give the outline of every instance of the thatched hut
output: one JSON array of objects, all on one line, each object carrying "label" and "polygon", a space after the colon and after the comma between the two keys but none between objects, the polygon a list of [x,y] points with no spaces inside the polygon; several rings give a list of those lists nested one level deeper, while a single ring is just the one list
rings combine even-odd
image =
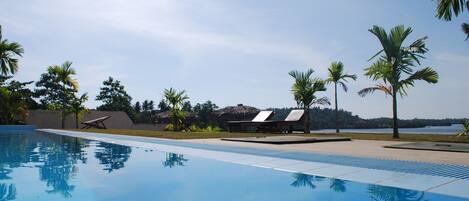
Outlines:
[{"label": "thatched hut", "polygon": [[237,106],[230,106],[214,111],[214,119],[218,124],[220,126],[224,127],[227,121],[236,121],[247,120],[251,120],[258,114],[260,110],[254,107],[248,106],[246,106],[242,104],[238,104]]}]

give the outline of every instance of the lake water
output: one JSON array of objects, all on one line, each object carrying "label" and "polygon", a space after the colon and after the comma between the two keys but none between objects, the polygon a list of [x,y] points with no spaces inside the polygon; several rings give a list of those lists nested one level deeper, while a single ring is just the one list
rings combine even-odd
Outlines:
[{"label": "lake water", "polygon": [[[419,128],[401,128],[399,129],[400,133],[422,134],[436,134],[449,135],[453,135],[463,130],[463,125],[461,124],[454,124],[450,126],[430,126]],[[392,133],[394,129],[390,128],[379,128],[375,129],[343,129],[339,130],[342,132],[359,133],[381,133],[385,134]],[[311,132],[322,133],[330,133],[335,132],[335,129],[322,129],[320,130],[314,130]]]}]

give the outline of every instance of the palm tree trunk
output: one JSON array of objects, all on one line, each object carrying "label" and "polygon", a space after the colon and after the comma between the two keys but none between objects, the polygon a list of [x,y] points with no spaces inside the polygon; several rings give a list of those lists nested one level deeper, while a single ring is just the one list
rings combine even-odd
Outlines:
[{"label": "palm tree trunk", "polygon": [[393,90],[393,96],[392,94],[393,102],[393,138],[395,138],[395,139],[399,138],[398,124],[397,111],[397,91]]},{"label": "palm tree trunk", "polygon": [[335,109],[336,125],[336,133],[339,133],[340,132],[339,127],[339,122],[338,107],[337,92],[337,83],[335,83]]},{"label": "palm tree trunk", "polygon": [[310,113],[309,108],[305,108],[304,111],[305,111],[304,114],[305,115],[304,118],[304,133],[308,133],[306,134],[310,133],[310,128],[309,113],[309,111]]}]

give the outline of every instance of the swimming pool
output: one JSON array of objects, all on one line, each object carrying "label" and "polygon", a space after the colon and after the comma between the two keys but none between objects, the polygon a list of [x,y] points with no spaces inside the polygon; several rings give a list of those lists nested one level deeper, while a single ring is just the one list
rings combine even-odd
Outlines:
[{"label": "swimming pool", "polygon": [[251,200],[255,201],[268,200],[300,201],[305,200],[353,200],[360,201],[373,200],[458,201],[467,199],[405,189],[360,183],[305,174],[292,173],[207,159],[179,154],[114,144],[59,135],[38,132],[26,134],[0,134],[0,201],[15,200],[88,200],[93,201],[110,200],[114,201],[177,200]]}]

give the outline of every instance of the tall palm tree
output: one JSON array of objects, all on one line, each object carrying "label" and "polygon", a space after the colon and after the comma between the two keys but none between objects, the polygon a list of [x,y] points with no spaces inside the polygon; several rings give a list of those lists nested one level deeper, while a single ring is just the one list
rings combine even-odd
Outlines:
[{"label": "tall palm tree", "polygon": [[[469,0],[438,0],[438,4],[436,12],[436,17],[443,20],[447,21],[451,21],[452,19],[453,13],[456,17],[465,10],[465,6],[469,13]],[[463,31],[467,36],[466,35],[466,40],[468,40],[469,38],[469,24],[464,22],[461,26]]]},{"label": "tall palm tree", "polygon": [[0,75],[6,76],[11,73],[11,74],[15,74],[17,72],[18,68],[18,59],[14,58],[14,56],[19,56],[21,57],[24,52],[24,50],[20,44],[15,42],[10,42],[6,39],[3,39],[2,32],[2,28],[0,24]]},{"label": "tall palm tree", "polygon": [[[409,87],[414,86],[414,81],[421,80],[431,83],[438,83],[438,74],[432,69],[428,67],[418,70],[414,72],[413,67],[420,64],[420,59],[424,58],[423,56],[428,50],[425,45],[425,41],[428,37],[423,37],[414,41],[409,46],[404,46],[403,43],[408,36],[412,33],[412,29],[410,27],[406,28],[401,25],[392,28],[389,34],[381,27],[375,26],[368,30],[379,39],[383,49],[370,58],[370,60],[377,57],[379,58],[370,67],[365,69],[365,75],[374,80],[382,80],[383,83],[380,83],[374,86],[363,89],[357,93],[362,97],[375,91],[381,91],[388,95],[392,96],[393,105],[393,138],[399,138],[397,110],[397,95],[405,96]],[[406,77],[403,75],[409,75]]]},{"label": "tall palm tree", "polygon": [[65,128],[65,120],[67,112],[67,108],[70,104],[70,100],[72,99],[73,93],[78,91],[78,83],[72,76],[76,74],[76,71],[71,67],[72,63],[73,62],[67,61],[60,66],[56,65],[48,67],[48,72],[57,76],[57,80],[59,81],[62,86],[62,105],[61,107],[62,111],[61,118],[62,124],[62,128]]},{"label": "tall palm tree", "polygon": [[289,75],[293,77],[295,80],[292,86],[292,90],[294,98],[297,103],[298,107],[303,109],[305,117],[304,120],[304,133],[310,133],[310,127],[309,114],[311,106],[316,104],[321,105],[331,105],[327,97],[318,98],[315,94],[321,91],[326,91],[325,85],[325,81],[318,78],[311,78],[311,76],[314,72],[314,70],[310,69],[305,72],[295,71],[289,72]]},{"label": "tall palm tree", "polygon": [[83,105],[88,99],[87,93],[85,93],[78,97],[74,96],[72,100],[70,105],[69,112],[73,113],[75,116],[75,125],[78,130],[79,127],[79,122],[82,117],[83,117],[84,113],[88,111],[88,109]]},{"label": "tall palm tree", "polygon": [[338,103],[337,86],[340,85],[346,93],[348,91],[348,87],[346,86],[346,82],[348,82],[348,79],[356,80],[357,79],[357,75],[353,74],[346,74],[344,71],[344,67],[343,63],[339,61],[340,62],[333,62],[329,68],[328,69],[329,72],[328,77],[326,80],[326,83],[334,83],[335,106],[336,129],[336,133],[340,133],[339,126],[340,128],[339,122],[338,107]]},{"label": "tall palm tree", "polygon": [[186,95],[186,91],[184,90],[178,92],[176,89],[171,88],[169,89],[165,89],[164,92],[164,99],[166,100],[170,107],[170,114],[174,128],[174,130],[179,130],[182,128],[182,124],[185,117],[185,114],[181,109],[184,102],[190,98]]}]

